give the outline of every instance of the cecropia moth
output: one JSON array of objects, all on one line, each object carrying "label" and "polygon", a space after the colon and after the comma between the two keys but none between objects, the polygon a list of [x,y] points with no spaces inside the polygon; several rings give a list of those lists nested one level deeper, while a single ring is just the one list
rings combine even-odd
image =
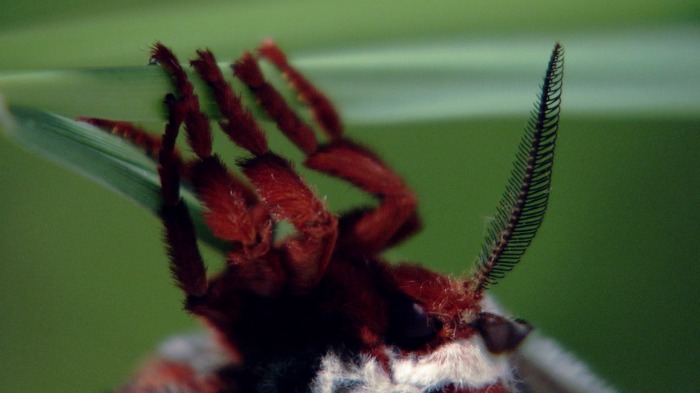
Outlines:
[{"label": "cecropia moth", "polygon": [[[173,78],[173,92],[164,96],[168,117],[162,137],[155,137],[127,122],[90,118],[82,120],[132,141],[158,162],[162,196],[161,216],[174,280],[185,295],[185,309],[205,322],[211,333],[169,338],[119,393],[270,392],[354,393],[365,392],[425,393],[490,392],[603,392],[612,390],[553,342],[533,334],[527,322],[507,316],[484,292],[514,267],[528,247],[543,220],[549,196],[555,143],[558,129],[563,77],[563,48],[556,43],[549,61],[539,97],[520,143],[511,177],[473,273],[463,278],[446,277],[413,263],[387,263],[380,254],[420,230],[416,196],[401,178],[371,150],[345,136],[339,116],[330,101],[295,68],[275,44],[267,40],[256,53],[245,53],[232,67],[233,73],[250,91],[281,132],[305,155],[304,166],[343,180],[375,197],[378,203],[339,214],[332,213],[287,160],[269,149],[263,128],[225,81],[211,51],[199,51],[191,64],[197,76],[206,82],[222,119],[217,128],[246,153],[241,157],[221,157],[213,152],[210,120],[203,112],[188,76],[174,54],[159,42],[153,46],[152,60]],[[226,245],[226,268],[208,278],[191,215],[181,196],[181,186],[193,191],[204,208],[204,219],[212,235]],[[311,112],[315,125],[307,124],[263,76],[258,61],[270,62],[285,78]],[[181,154],[175,145],[182,124],[192,156]],[[280,223],[292,224],[293,232],[280,236]],[[236,163],[241,171],[231,171],[223,161]]]}]

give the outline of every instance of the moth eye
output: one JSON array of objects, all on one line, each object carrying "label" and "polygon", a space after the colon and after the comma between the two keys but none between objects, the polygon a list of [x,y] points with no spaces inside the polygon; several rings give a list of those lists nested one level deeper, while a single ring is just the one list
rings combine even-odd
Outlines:
[{"label": "moth eye", "polygon": [[390,316],[390,327],[388,333],[388,341],[404,348],[413,348],[418,347],[430,341],[435,337],[443,324],[437,319],[428,315],[423,306],[411,300],[406,299],[398,302],[393,305]]},{"label": "moth eye", "polygon": [[475,322],[475,327],[481,335],[485,343],[488,350],[492,353],[497,354],[508,351],[514,350],[520,343],[532,330],[532,326],[528,323],[522,320],[517,319],[515,320],[507,318],[494,314],[483,312],[479,316]]}]

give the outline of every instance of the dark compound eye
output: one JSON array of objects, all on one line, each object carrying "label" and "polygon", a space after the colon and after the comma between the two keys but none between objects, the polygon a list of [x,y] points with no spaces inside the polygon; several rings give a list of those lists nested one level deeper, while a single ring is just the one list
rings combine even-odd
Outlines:
[{"label": "dark compound eye", "polygon": [[514,350],[520,343],[532,330],[532,326],[527,322],[518,319],[514,320],[491,313],[483,312],[474,323],[475,328],[479,331],[489,351],[496,354]]},{"label": "dark compound eye", "polygon": [[421,346],[432,340],[435,337],[442,326],[441,322],[435,318],[428,315],[423,306],[409,299],[402,299],[392,305],[390,317],[390,328],[388,332],[388,341],[401,347],[406,348],[413,348]]}]

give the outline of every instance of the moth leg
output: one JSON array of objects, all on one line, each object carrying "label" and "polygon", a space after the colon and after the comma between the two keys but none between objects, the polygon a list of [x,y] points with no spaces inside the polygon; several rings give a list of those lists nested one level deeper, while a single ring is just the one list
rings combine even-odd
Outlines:
[{"label": "moth leg", "polygon": [[[261,130],[250,113],[242,108],[242,104],[225,81],[213,55],[208,51],[199,51],[197,59],[191,63],[202,79],[206,81],[212,91],[220,111],[225,119],[221,124],[221,128],[233,142],[252,153],[253,157],[239,162],[240,166],[268,208],[273,219],[278,222],[286,220],[293,224],[298,233],[285,239],[278,247],[282,254],[288,288],[294,292],[303,293],[315,287],[325,272],[335,246],[337,237],[337,221],[334,215],[328,211],[323,203],[296,173],[288,161],[269,151]],[[314,151],[316,142],[312,130],[302,123],[280,97],[281,105],[271,106],[272,115],[284,133],[305,151]],[[245,53],[234,66],[236,75],[249,85],[256,86],[259,94],[276,94],[264,81],[256,60],[250,53]]]},{"label": "moth leg", "polygon": [[380,252],[390,246],[399,242],[417,231],[420,227],[420,221],[416,212],[417,198],[400,177],[368,149],[345,139],[340,139],[321,147],[305,161],[305,165],[315,170],[341,178],[376,197],[379,201],[379,205],[373,208],[359,209],[344,215],[341,224],[342,244],[345,248],[358,253],[372,255]]},{"label": "moth leg", "polygon": [[[161,137],[153,135],[129,122],[117,121],[99,118],[93,118],[81,117],[76,120],[85,122],[97,127],[107,132],[120,137],[139,147],[151,158],[157,160],[158,155],[161,145]],[[176,149],[174,153],[179,156],[179,153]]]},{"label": "moth leg", "polygon": [[282,72],[282,74],[297,93],[299,99],[308,106],[311,111],[314,118],[326,135],[332,140],[342,137],[343,131],[343,127],[339,116],[331,101],[317,88],[287,61],[286,55],[283,52],[272,40],[269,39],[264,41],[258,49],[259,56],[271,63]]},{"label": "moth leg", "polygon": [[[416,212],[417,200],[414,194],[398,175],[370,150],[343,137],[343,131],[339,116],[328,98],[306,79],[302,74],[289,64],[284,53],[269,39],[263,43],[259,50],[260,56],[269,61],[279,69],[296,91],[301,101],[308,105],[314,117],[331,142],[311,152],[300,146],[308,155],[305,165],[310,168],[343,179],[372,194],[380,201],[379,206],[369,209],[359,209],[344,215],[340,225],[341,236],[339,245],[350,251],[366,254],[374,254],[406,238],[420,229],[420,221]],[[276,108],[282,105],[257,94],[264,107]],[[252,85],[244,79],[245,84]]]},{"label": "moth leg", "polygon": [[[212,140],[209,120],[201,111],[192,86],[180,64],[170,50],[157,43],[153,50],[153,58],[165,67],[173,79],[177,94],[166,96],[169,119],[162,142],[160,157],[164,210],[163,219],[166,229],[166,237],[171,253],[171,267],[178,282],[188,296],[186,307],[194,313],[211,317],[216,299],[222,292],[223,287],[251,292],[261,295],[269,295],[279,291],[284,273],[274,257],[269,258],[272,239],[272,222],[266,205],[260,202],[253,190],[230,172],[216,155],[212,154]],[[184,122],[188,143],[196,157],[190,165],[190,179],[200,200],[206,208],[205,219],[215,236],[229,242],[230,246],[227,256],[228,264],[233,267],[226,274],[236,274],[236,280],[214,280],[208,290],[189,291],[189,285],[181,285],[192,279],[190,269],[201,266],[196,275],[203,277],[203,264],[197,250],[196,236],[184,204],[179,197],[179,170],[172,154],[179,127]]]},{"label": "moth leg", "polygon": [[181,162],[175,155],[175,143],[183,115],[182,105],[176,101],[172,95],[167,95],[166,104],[168,108],[168,121],[166,125],[158,158],[159,164],[158,172],[160,176],[162,203],[160,215],[165,231],[165,238],[170,259],[170,270],[177,284],[186,295],[188,301],[193,298],[201,298],[206,295],[208,288],[205,266],[197,245],[196,233],[187,207],[179,194]]}]

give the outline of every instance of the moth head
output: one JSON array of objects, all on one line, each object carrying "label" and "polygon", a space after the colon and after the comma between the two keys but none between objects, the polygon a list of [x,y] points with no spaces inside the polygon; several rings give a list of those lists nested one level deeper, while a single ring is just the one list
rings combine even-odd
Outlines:
[{"label": "moth head", "polygon": [[391,312],[392,317],[386,340],[408,350],[428,351],[448,342],[472,337],[478,335],[488,350],[494,354],[513,351],[532,330],[532,326],[523,320],[500,315],[484,298],[482,292],[473,292],[469,281],[444,276],[415,265],[399,265],[392,270],[399,286],[406,296],[402,302],[395,303]]}]

